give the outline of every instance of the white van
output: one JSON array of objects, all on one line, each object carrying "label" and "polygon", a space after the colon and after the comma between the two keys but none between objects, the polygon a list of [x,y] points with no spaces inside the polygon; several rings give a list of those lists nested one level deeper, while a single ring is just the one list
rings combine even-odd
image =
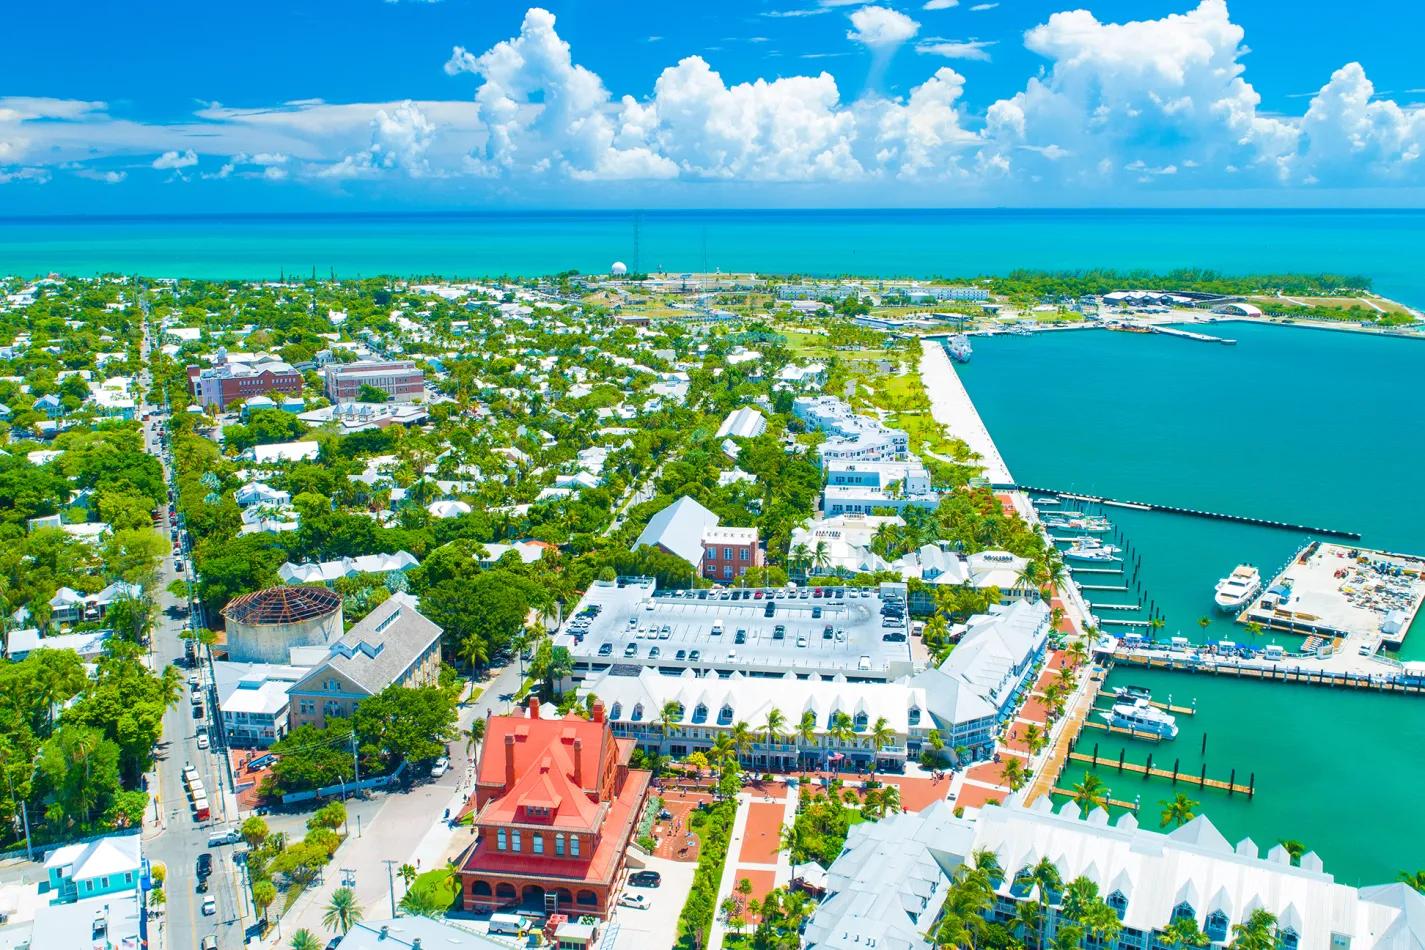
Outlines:
[{"label": "white van", "polygon": [[241,840],[241,834],[235,829],[230,828],[226,829],[214,829],[210,834],[208,840],[208,846],[213,847],[234,844]]},{"label": "white van", "polygon": [[723,620],[718,619],[713,622],[711,633],[714,636],[719,636],[723,633],[724,627]]},{"label": "white van", "polygon": [[488,933],[495,934],[514,935],[519,936],[524,934],[527,928],[527,923],[523,917],[513,914],[496,913],[491,915],[488,926]]}]

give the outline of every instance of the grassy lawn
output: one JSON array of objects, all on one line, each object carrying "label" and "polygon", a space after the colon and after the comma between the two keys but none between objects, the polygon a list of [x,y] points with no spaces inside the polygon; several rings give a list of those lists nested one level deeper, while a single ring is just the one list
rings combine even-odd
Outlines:
[{"label": "grassy lawn", "polygon": [[304,885],[294,883],[286,890],[283,900],[280,914],[285,915],[290,909],[305,890],[306,889]]}]

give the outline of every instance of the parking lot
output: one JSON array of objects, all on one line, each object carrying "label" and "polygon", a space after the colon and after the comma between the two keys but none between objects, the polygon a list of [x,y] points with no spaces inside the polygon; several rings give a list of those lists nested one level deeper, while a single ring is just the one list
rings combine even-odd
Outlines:
[{"label": "parking lot", "polygon": [[660,593],[647,586],[594,585],[556,641],[572,652],[578,672],[595,672],[617,664],[656,666],[674,675],[689,667],[715,667],[719,673],[742,672],[780,675],[790,669],[811,672],[840,672],[868,679],[886,679],[912,672],[912,659],[903,599],[885,598],[874,588],[828,588],[676,591]]}]

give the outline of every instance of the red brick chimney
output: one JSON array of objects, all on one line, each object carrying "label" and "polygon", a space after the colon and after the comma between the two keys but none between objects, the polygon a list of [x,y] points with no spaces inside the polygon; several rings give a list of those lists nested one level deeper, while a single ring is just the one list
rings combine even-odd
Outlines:
[{"label": "red brick chimney", "polygon": [[515,783],[515,749],[516,737],[512,732],[505,735],[505,788],[506,794],[510,791]]},{"label": "red brick chimney", "polygon": [[537,696],[530,696],[528,700],[528,718],[533,719],[540,719],[539,711],[540,705]]},{"label": "red brick chimney", "polygon": [[602,700],[596,699],[592,706],[592,711],[593,721],[597,723],[603,723],[605,720],[605,708]]},{"label": "red brick chimney", "polygon": [[574,767],[573,782],[581,791],[584,787],[583,781],[582,758],[582,740],[576,737],[573,742],[573,753]]}]

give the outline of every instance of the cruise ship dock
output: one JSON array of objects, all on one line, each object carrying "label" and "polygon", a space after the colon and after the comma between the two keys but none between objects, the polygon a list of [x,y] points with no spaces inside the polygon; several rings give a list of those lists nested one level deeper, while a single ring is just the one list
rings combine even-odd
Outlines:
[{"label": "cruise ship dock", "polygon": [[1399,648],[1425,597],[1425,558],[1396,554],[1331,543],[1313,542],[1302,549],[1237,617],[1238,623],[1258,622],[1266,629],[1350,641],[1359,649]]}]

